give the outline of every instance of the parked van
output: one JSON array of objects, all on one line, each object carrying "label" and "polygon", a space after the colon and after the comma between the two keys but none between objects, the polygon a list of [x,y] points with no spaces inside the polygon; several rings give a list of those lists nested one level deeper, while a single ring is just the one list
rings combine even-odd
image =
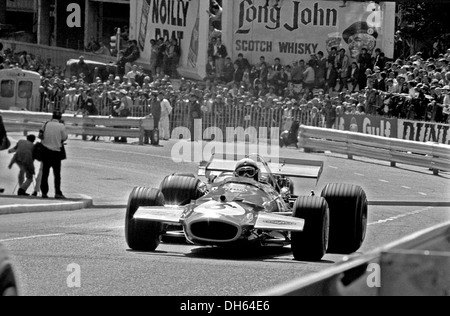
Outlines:
[{"label": "parked van", "polygon": [[36,72],[28,71],[17,68],[11,68],[13,69],[0,70],[0,110],[20,110],[37,111],[39,107],[39,88],[41,85],[41,76]]}]

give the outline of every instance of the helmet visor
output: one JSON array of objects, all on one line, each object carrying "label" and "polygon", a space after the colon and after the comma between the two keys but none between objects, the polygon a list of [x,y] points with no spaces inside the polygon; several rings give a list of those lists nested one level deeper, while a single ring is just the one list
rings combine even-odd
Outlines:
[{"label": "helmet visor", "polygon": [[237,175],[240,177],[244,177],[253,178],[257,174],[257,170],[254,169],[256,168],[248,167],[244,167],[246,168],[242,168],[237,171]]}]

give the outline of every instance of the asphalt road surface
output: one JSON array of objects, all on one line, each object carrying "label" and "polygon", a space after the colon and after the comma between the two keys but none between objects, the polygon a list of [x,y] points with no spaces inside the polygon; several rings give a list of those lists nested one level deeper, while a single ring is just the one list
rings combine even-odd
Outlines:
[{"label": "asphalt road surface", "polygon": [[[253,294],[306,275],[328,268],[343,258],[339,255],[328,255],[320,263],[298,262],[294,261],[289,248],[268,248],[251,252],[243,252],[187,245],[162,244],[154,254],[129,251],[124,238],[124,226],[125,206],[129,195],[134,186],[158,187],[163,177],[174,172],[197,172],[195,163],[174,163],[170,157],[174,142],[164,142],[161,147],[111,144],[108,139],[97,143],[71,139],[67,149],[69,159],[63,165],[63,191],[68,197],[72,194],[85,194],[94,198],[95,208],[72,212],[7,215],[0,217],[0,242],[8,248],[15,265],[22,295],[164,295],[171,296],[190,295],[197,296],[214,295],[221,296]],[[365,189],[372,204],[370,208],[368,236],[360,252],[366,252],[428,227],[450,220],[450,207],[443,202],[450,202],[450,175],[433,176],[429,170],[404,166],[392,169],[388,163],[363,159],[352,161],[338,155],[323,154],[315,155],[301,153],[294,149],[282,149],[281,156],[324,160],[326,165],[323,176],[315,188],[315,183],[297,183],[298,191],[306,193],[314,188],[318,194],[327,183],[341,182],[361,185]],[[6,193],[14,186],[15,172],[7,172],[5,154],[0,155],[0,183],[10,185]],[[69,288],[67,282],[71,277],[74,264],[81,269],[81,287]],[[13,135],[13,139],[21,138]]]}]

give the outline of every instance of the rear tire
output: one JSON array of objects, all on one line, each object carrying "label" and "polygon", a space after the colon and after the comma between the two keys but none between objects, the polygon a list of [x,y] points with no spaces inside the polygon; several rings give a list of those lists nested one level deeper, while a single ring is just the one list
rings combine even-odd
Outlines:
[{"label": "rear tire", "polygon": [[129,198],[125,223],[125,232],[127,244],[131,249],[141,251],[155,251],[160,243],[160,238],[163,228],[161,223],[143,220],[138,220],[133,218],[139,207],[148,206],[164,206],[165,204],[163,195],[159,190],[137,187],[132,192]]},{"label": "rear tire", "polygon": [[330,238],[329,253],[350,254],[359,250],[366,237],[368,212],[368,203],[366,194],[362,188],[358,186],[343,184],[328,184],[322,192],[322,196],[328,203],[330,210]]},{"label": "rear tire", "polygon": [[160,190],[163,194],[167,205],[172,205],[183,206],[189,204],[192,200],[196,200],[200,198],[203,194],[199,188],[200,180],[192,176],[187,176],[171,175],[164,179],[160,186]]},{"label": "rear tire", "polygon": [[305,220],[304,232],[295,232],[291,233],[292,244],[291,245],[292,250],[295,260],[304,261],[321,261],[327,251],[329,236],[329,210],[327,202],[323,198],[317,197],[299,197],[296,202],[294,208],[293,217],[300,218]]}]

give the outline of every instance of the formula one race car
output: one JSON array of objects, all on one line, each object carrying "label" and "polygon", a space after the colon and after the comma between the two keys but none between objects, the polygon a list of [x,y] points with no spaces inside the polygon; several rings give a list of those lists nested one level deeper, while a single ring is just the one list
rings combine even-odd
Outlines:
[{"label": "formula one race car", "polygon": [[207,177],[207,182],[202,182],[193,175],[174,174],[165,178],[158,189],[135,188],[130,196],[126,216],[125,230],[127,243],[131,249],[142,251],[155,251],[164,237],[180,237],[192,244],[221,247],[251,245],[291,245],[295,260],[320,261],[326,253],[350,254],[357,251],[361,246],[365,238],[367,225],[368,205],[366,195],[361,187],[342,184],[328,184],[320,196],[295,196],[292,178],[319,179],[323,169],[323,162],[292,159],[281,159],[276,163],[267,162],[261,156],[255,155],[256,160],[246,159],[240,161],[217,159],[213,156],[210,161],[200,167],[199,176]]},{"label": "formula one race car", "polygon": [[13,271],[11,265],[7,256],[6,251],[2,245],[0,245],[0,297],[5,296],[17,296],[17,288],[15,279]]}]

